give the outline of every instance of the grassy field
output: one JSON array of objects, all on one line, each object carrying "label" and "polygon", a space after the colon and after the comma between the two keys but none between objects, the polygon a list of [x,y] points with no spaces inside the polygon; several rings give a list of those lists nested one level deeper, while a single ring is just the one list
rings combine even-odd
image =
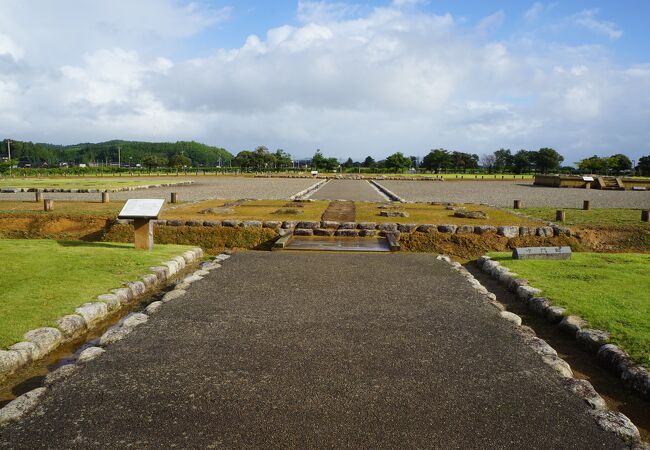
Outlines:
[{"label": "grassy field", "polygon": [[42,202],[26,201],[0,201],[0,214],[22,213],[26,212],[38,214],[85,214],[96,215],[104,217],[116,217],[125,202],[123,201],[118,201],[107,203],[101,203],[101,201],[93,202],[65,201],[63,200],[55,200],[53,212],[44,212]]},{"label": "grassy field", "polygon": [[[240,205],[232,206],[225,206],[233,201],[225,200],[211,200],[202,202],[176,206],[168,206],[162,211],[161,219],[174,219],[217,220],[231,219],[244,220],[293,220],[318,221],[330,202],[328,201],[300,202],[291,202],[284,200],[250,200]],[[218,211],[203,214],[198,212],[207,209],[215,209]],[[296,214],[289,212],[294,210]]]},{"label": "grassy field", "polygon": [[90,243],[74,241],[30,240],[0,240],[0,254],[5,262],[0,282],[0,348],[6,347],[22,339],[23,334],[30,329],[54,325],[57,318],[73,312],[76,307],[86,302],[93,301],[97,295],[103,294],[127,281],[132,281],[149,272],[148,268],[180,254],[191,247],[170,245],[156,246],[153,252],[135,251],[132,244]]},{"label": "grassy field", "polygon": [[41,189],[50,188],[73,189],[113,189],[137,186],[142,186],[151,184],[172,183],[179,182],[179,179],[166,179],[162,178],[148,179],[138,179],[115,176],[102,176],[104,177],[80,178],[0,178],[0,188],[30,188]]},{"label": "grassy field", "polygon": [[[570,226],[590,228],[628,226],[644,228],[650,228],[650,223],[641,221],[641,211],[637,209],[592,209],[588,210],[564,208],[566,215],[565,225]],[[555,222],[555,215],[558,208],[523,208],[517,211],[527,215],[547,221],[551,221]]]},{"label": "grassy field", "polygon": [[504,210],[480,205],[462,205],[466,211],[481,211],[487,213],[488,219],[471,219],[454,217],[454,211],[448,210],[442,205],[414,204],[396,204],[396,210],[408,213],[410,217],[384,217],[379,215],[382,210],[378,208],[379,204],[368,202],[356,202],[356,222],[391,222],[425,224],[487,225],[500,226],[510,225],[533,226],[539,226],[544,225],[538,221],[531,220],[516,216]]},{"label": "grassy field", "polygon": [[512,260],[510,254],[495,253],[490,255],[502,264],[529,281],[532,286],[542,289],[543,295],[551,300],[553,304],[567,308],[569,313],[578,315],[587,320],[592,327],[609,331],[612,335],[611,341],[624,349],[638,362],[650,369],[650,255],[630,254],[574,253],[569,261]]}]

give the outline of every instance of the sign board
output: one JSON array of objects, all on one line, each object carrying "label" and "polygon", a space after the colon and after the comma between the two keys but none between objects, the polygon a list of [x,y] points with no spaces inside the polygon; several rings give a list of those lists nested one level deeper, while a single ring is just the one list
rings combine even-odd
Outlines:
[{"label": "sign board", "polygon": [[519,259],[524,260],[529,259],[552,260],[567,260],[571,258],[571,248],[567,246],[562,247],[529,247],[517,248],[513,251],[512,256],[513,259]]},{"label": "sign board", "polygon": [[594,181],[594,178],[590,176],[582,176],[583,181],[587,181],[592,182]]},{"label": "sign board", "polygon": [[314,170],[312,170],[311,173],[312,176],[314,176],[318,175],[318,171]]},{"label": "sign board", "polygon": [[165,201],[164,199],[128,199],[118,216],[121,219],[157,219],[160,213],[160,211]]}]

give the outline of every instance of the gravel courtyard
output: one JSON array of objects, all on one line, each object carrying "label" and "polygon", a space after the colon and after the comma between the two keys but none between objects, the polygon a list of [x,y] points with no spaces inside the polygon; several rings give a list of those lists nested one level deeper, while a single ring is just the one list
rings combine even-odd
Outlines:
[{"label": "gravel courtyard", "polygon": [[[193,181],[193,185],[189,185],[155,188],[111,193],[111,199],[118,200],[124,200],[134,198],[164,198],[168,200],[171,192],[178,192],[182,201],[195,201],[211,199],[226,199],[233,200],[245,198],[258,199],[285,199],[315,184],[317,180],[304,178],[259,178],[225,176],[221,177],[179,177],[178,181]],[[44,197],[53,199],[86,201],[99,200],[100,194],[96,193],[88,194],[70,193],[46,193]],[[0,193],[0,200],[34,200],[34,193]],[[156,182],[154,177],[152,184]]]},{"label": "gravel courtyard", "polygon": [[445,201],[463,203],[485,203],[503,207],[512,207],[513,200],[518,199],[523,201],[523,207],[548,207],[581,208],[583,200],[591,200],[591,208],[650,208],[650,192],[632,191],[610,191],[563,188],[540,187],[524,182],[493,182],[469,181],[447,182],[407,181],[386,181],[379,181],[379,183],[396,194],[408,201]]},{"label": "gravel courtyard", "polygon": [[326,184],[315,192],[310,198],[317,200],[337,200],[339,199],[357,201],[384,202],[388,200],[383,195],[368,182],[360,180],[337,180],[331,180]]}]

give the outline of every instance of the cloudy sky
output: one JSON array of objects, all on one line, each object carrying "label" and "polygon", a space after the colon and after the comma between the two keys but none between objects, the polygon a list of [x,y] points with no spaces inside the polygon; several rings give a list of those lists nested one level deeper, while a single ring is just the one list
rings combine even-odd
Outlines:
[{"label": "cloudy sky", "polygon": [[382,157],[394,151],[421,156],[436,147],[482,154],[504,147],[516,150],[551,146],[565,155],[568,163],[593,154],[625,153],[634,159],[650,154],[650,41],[645,28],[650,17],[650,2],[643,0],[579,0],[546,2],[467,0],[371,0],[355,2],[315,1],[187,0],[0,0],[0,137],[65,144],[121,138],[154,141],[195,140],[237,151],[263,145],[284,149],[296,157],[311,156],[317,147],[329,156],[344,158]]}]

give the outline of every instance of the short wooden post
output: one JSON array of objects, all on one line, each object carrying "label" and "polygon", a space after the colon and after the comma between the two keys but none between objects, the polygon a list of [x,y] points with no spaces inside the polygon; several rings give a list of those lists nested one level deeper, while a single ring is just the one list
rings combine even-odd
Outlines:
[{"label": "short wooden post", "polygon": [[521,200],[514,200],[513,208],[516,209],[520,209],[521,207]]},{"label": "short wooden post", "polygon": [[590,201],[588,200],[584,200],[583,203],[583,210],[590,210]]},{"label": "short wooden post", "polygon": [[109,192],[102,192],[101,199],[102,199],[102,203],[109,203],[110,201],[110,197]]},{"label": "short wooden post", "polygon": [[153,234],[153,222],[148,219],[134,219],[133,222],[134,227],[135,243],[135,249],[152,250],[154,243]]},{"label": "short wooden post", "polygon": [[172,194],[171,192],[171,203],[178,203],[178,193],[173,192]]},{"label": "short wooden post", "polygon": [[39,191],[36,191],[35,194],[35,200],[38,204],[39,203],[43,201],[43,193]]},{"label": "short wooden post", "polygon": [[565,221],[565,211],[561,210],[557,210],[556,213],[556,221],[562,222]]},{"label": "short wooden post", "polygon": [[44,202],[44,211],[49,211],[53,210],[54,204],[54,200],[52,199],[45,199]]},{"label": "short wooden post", "polygon": [[650,210],[642,210],[641,219],[644,222],[650,222]]}]

